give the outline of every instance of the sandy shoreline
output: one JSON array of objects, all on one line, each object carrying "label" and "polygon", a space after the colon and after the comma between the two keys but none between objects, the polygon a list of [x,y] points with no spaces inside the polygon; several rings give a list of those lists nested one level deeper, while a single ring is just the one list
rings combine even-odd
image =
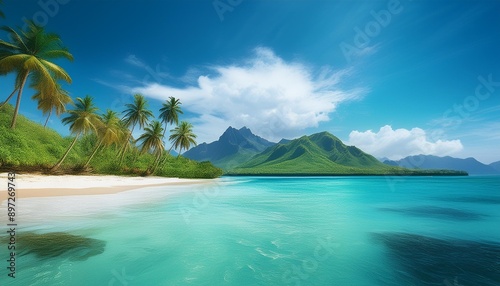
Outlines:
[{"label": "sandy shoreline", "polygon": [[[16,198],[46,197],[59,196],[91,195],[112,194],[145,187],[182,185],[210,183],[214,180],[206,179],[188,179],[155,177],[130,177],[106,175],[94,175],[90,176],[70,175],[55,176],[27,174],[17,174],[15,179],[16,189]],[[7,197],[8,173],[0,173],[0,201],[6,200]]]}]

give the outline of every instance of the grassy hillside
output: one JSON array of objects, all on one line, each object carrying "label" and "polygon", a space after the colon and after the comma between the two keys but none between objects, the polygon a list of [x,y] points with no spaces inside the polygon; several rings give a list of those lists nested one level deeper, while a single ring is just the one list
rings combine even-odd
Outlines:
[{"label": "grassy hillside", "polygon": [[353,146],[347,146],[341,142],[338,138],[327,132],[323,132],[308,136],[304,136],[298,139],[293,140],[285,144],[279,144],[270,148],[243,164],[228,173],[230,175],[466,175],[466,173],[446,170],[411,170],[403,168],[390,166],[380,162],[372,156]]},{"label": "grassy hillside", "polygon": [[[63,154],[71,142],[72,138],[64,138],[55,131],[49,128],[45,128],[21,115],[18,118],[16,130],[12,130],[8,127],[12,117],[13,107],[7,104],[0,112],[0,171],[6,171],[15,170],[19,172],[32,172],[37,171],[48,172]],[[79,140],[67,158],[62,167],[61,172],[66,173],[84,173],[130,175],[148,175],[147,168],[152,165],[154,158],[151,154],[140,154],[136,149],[126,155],[122,167],[118,166],[116,148],[108,148],[100,150],[91,162],[89,169],[83,171],[82,167],[92,152],[96,141],[95,136],[88,136]],[[207,162],[196,162],[182,157],[178,158],[165,154],[162,159],[164,163],[157,169],[154,175],[170,177],[195,178],[213,178],[222,175],[222,170]]]}]

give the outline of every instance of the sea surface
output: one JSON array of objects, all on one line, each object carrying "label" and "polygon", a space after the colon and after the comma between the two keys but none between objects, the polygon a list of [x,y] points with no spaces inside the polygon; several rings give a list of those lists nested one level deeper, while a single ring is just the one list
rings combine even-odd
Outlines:
[{"label": "sea surface", "polygon": [[463,286],[500,285],[500,176],[472,177],[223,177],[212,184],[148,188],[113,195],[34,198],[18,201],[17,212],[15,278],[7,277],[10,254],[7,248],[6,203],[1,205],[0,285],[245,285],[398,285],[430,285]]}]

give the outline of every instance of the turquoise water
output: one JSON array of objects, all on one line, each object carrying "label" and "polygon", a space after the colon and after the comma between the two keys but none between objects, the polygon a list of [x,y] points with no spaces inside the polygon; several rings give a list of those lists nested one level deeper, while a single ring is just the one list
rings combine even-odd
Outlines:
[{"label": "turquoise water", "polygon": [[[214,185],[176,186],[168,189],[150,188],[122,193],[117,195],[41,198],[25,199],[18,203],[18,247],[15,279],[7,277],[7,247],[4,240],[0,246],[1,268],[0,285],[370,285],[444,285],[449,286],[500,285],[500,177],[370,177],[292,178],[233,177],[220,179]],[[57,232],[90,240],[80,245],[59,249],[56,255],[43,254],[20,244],[23,233],[40,234]],[[1,230],[4,235],[6,222],[2,217]],[[5,201],[0,211],[5,212]]]}]

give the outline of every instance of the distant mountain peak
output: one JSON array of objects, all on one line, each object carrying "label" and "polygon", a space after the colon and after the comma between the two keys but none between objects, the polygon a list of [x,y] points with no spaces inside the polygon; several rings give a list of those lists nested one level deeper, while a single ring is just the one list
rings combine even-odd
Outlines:
[{"label": "distant mountain peak", "polygon": [[330,133],[325,131],[302,137],[292,140],[283,140],[278,144],[269,148],[263,152],[257,155],[247,162],[239,166],[238,170],[258,170],[263,173],[278,173],[282,172],[303,173],[319,173],[324,174],[338,172],[349,172],[349,170],[360,169],[389,168],[370,155],[353,146],[347,146],[339,139]]},{"label": "distant mountain peak", "polygon": [[217,141],[201,146],[195,147],[185,153],[184,156],[191,159],[199,161],[210,161],[215,165],[222,168],[227,168],[234,164],[239,163],[275,144],[264,139],[252,133],[250,129],[245,126],[239,129],[229,126],[219,138]]},{"label": "distant mountain peak", "polygon": [[421,154],[406,157],[399,160],[388,160],[383,162],[394,166],[398,166],[415,169],[445,169],[465,171],[470,174],[476,175],[497,174],[500,172],[492,166],[486,165],[480,162],[473,157],[469,157],[464,159],[447,156],[441,157],[433,155],[425,155]]}]

